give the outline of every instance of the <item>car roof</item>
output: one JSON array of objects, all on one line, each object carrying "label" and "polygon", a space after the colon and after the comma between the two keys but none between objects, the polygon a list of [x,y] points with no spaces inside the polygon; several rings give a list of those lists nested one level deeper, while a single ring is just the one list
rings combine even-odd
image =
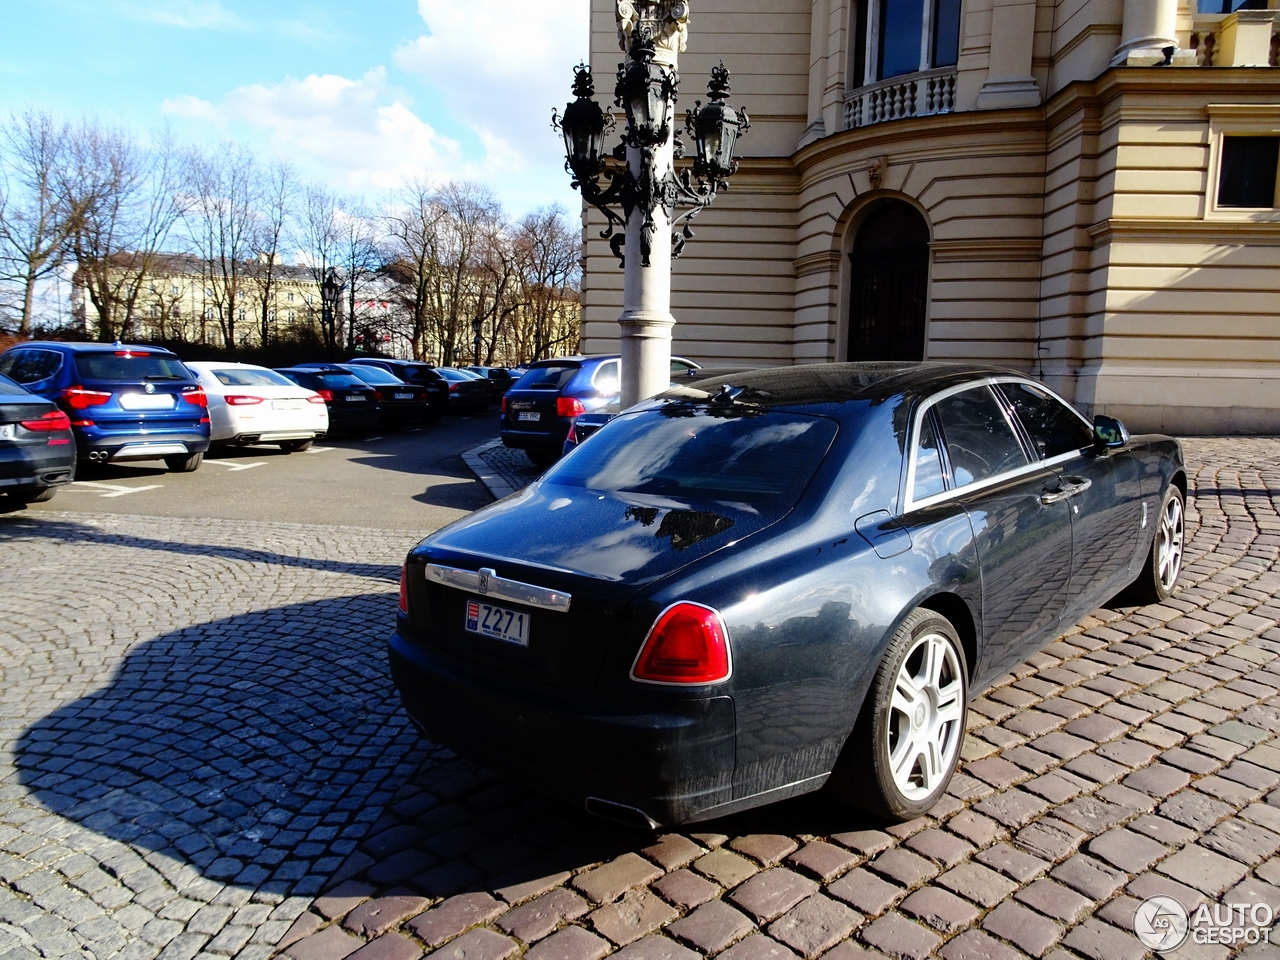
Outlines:
[{"label": "car roof", "polygon": [[210,368],[225,369],[249,369],[270,370],[271,368],[260,365],[240,362],[224,361],[218,361],[183,361],[188,367],[202,369]]},{"label": "car roof", "polygon": [[10,349],[32,348],[55,349],[76,353],[114,352],[121,351],[154,353],[176,357],[168,348],[148,345],[113,343],[51,341],[33,340],[15,344]]},{"label": "car roof", "polygon": [[980,364],[933,361],[913,362],[891,362],[812,364],[789,367],[760,368],[726,376],[693,381],[677,390],[699,389],[712,391],[722,384],[752,389],[766,395],[752,397],[752,401],[765,406],[797,406],[859,400],[882,401],[895,396],[913,397],[926,395],[975,380],[993,376],[1026,376],[1016,371]]},{"label": "car roof", "polygon": [[[525,370],[551,365],[583,364],[604,361],[617,360],[621,359],[621,354],[600,354],[596,355],[574,355],[534,361],[524,366]],[[672,355],[671,359],[689,363],[696,363],[682,356]]]}]

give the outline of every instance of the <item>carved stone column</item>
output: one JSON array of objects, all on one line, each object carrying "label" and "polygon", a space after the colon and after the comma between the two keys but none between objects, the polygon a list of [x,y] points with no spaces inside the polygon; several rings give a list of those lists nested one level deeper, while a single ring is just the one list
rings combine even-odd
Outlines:
[{"label": "carved stone column", "polygon": [[1041,92],[1037,81],[1031,74],[1034,38],[1036,3],[1032,0],[993,0],[988,77],[978,95],[977,109],[994,109],[1038,106],[1041,101]]},{"label": "carved stone column", "polygon": [[[671,226],[669,213],[660,203],[652,214],[652,242],[647,266],[640,255],[646,212],[639,207],[630,211],[625,230],[624,308],[620,317],[621,403],[623,409],[669,388],[672,329],[676,321],[671,313]],[[630,56],[632,34],[638,29],[647,29],[657,42],[654,62],[677,68],[679,53],[685,51],[690,10],[687,0],[617,0],[616,10],[620,48]],[[674,110],[667,141],[653,148],[654,173],[659,180],[674,171]],[[628,145],[627,162],[633,176],[642,177],[642,150]]]},{"label": "carved stone column", "polygon": [[[1178,48],[1176,36],[1178,0],[1124,0],[1123,12],[1122,42],[1111,65],[1148,66],[1165,61],[1165,50],[1172,47],[1176,55]],[[1175,57],[1175,62],[1181,63],[1188,55],[1195,56],[1189,51],[1180,58]]]}]

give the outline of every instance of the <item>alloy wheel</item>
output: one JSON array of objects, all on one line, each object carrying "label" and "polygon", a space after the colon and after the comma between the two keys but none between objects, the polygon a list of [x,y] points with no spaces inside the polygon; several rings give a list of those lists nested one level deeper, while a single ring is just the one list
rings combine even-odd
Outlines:
[{"label": "alloy wheel", "polygon": [[1184,525],[1182,501],[1174,495],[1168,501],[1162,513],[1157,538],[1157,564],[1158,574],[1162,588],[1167,593],[1172,591],[1179,575],[1184,545]]},{"label": "alloy wheel", "polygon": [[887,725],[889,765],[897,788],[906,799],[918,801],[931,795],[951,770],[962,739],[964,685],[958,656],[951,640],[939,634],[931,633],[917,638],[904,660],[898,674],[890,703],[890,717]]}]

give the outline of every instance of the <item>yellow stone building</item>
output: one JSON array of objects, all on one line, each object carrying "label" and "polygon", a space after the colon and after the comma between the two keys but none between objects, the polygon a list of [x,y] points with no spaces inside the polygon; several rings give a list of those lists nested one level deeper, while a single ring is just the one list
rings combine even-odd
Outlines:
[{"label": "yellow stone building", "polygon": [[[1280,197],[1277,193],[1280,104],[1275,8],[1206,13],[1173,0],[696,0],[686,52],[681,57],[681,111],[701,97],[711,68],[721,60],[733,71],[733,103],[747,106],[753,122],[732,187],[693,222],[697,233],[674,268],[674,353],[709,363],[777,365],[865,359],[975,359],[1031,372],[1086,410],[1120,416],[1132,429],[1195,433],[1280,433]],[[583,344],[587,353],[617,349],[622,273],[599,233],[604,221],[593,209],[587,214]],[[614,0],[592,0],[592,64],[600,91],[610,90],[619,54]]]}]

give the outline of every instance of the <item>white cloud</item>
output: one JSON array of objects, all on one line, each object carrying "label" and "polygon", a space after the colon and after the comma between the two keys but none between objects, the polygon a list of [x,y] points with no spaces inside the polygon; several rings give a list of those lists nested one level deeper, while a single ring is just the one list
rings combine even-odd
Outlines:
[{"label": "white cloud", "polygon": [[384,68],[378,68],[355,80],[337,75],[311,75],[302,80],[288,79],[273,86],[251,85],[233,90],[215,103],[188,96],[167,100],[162,107],[168,114],[209,122],[223,128],[243,125],[267,135],[274,154],[339,189],[362,192],[394,189],[412,177],[442,178],[469,173],[462,161],[459,143],[443,136],[414,113],[387,81]]},{"label": "white cloud", "polygon": [[[588,57],[590,0],[544,0],[536,4],[521,0],[418,0],[419,10],[430,32],[395,52],[395,65],[418,75],[443,94],[453,114],[475,131],[487,153],[486,169],[494,172],[517,173],[551,163],[558,168],[563,144],[549,126],[553,106],[562,109],[569,99],[573,65]],[[598,78],[598,89],[612,88],[610,78]]]}]

